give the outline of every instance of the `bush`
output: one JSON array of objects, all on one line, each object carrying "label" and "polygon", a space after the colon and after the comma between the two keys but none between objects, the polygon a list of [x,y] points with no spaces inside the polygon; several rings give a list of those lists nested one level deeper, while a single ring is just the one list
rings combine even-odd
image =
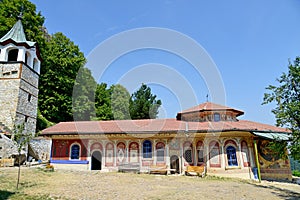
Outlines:
[{"label": "bush", "polygon": [[293,170],[292,173],[295,177],[296,176],[300,177],[300,171],[296,170]]}]

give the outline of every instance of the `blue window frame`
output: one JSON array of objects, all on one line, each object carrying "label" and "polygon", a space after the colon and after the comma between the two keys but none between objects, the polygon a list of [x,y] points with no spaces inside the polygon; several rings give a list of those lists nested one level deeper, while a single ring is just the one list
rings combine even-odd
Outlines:
[{"label": "blue window frame", "polygon": [[152,145],[151,141],[147,140],[146,139],[143,143],[143,158],[152,158]]},{"label": "blue window frame", "polygon": [[77,144],[75,144],[71,146],[71,159],[79,159],[80,153],[80,146]]},{"label": "blue window frame", "polygon": [[229,148],[228,146],[226,150],[227,154],[228,166],[238,166],[236,154],[236,150],[233,146],[229,146]]}]

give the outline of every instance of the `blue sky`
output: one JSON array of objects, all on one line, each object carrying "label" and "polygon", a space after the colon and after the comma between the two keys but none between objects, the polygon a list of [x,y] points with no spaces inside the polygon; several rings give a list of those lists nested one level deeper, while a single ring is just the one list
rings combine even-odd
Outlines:
[{"label": "blue sky", "polygon": [[[64,0],[53,0],[49,1],[31,0],[46,19],[45,25],[50,33],[62,32],[79,46],[86,56],[99,44],[118,33],[136,28],[151,27],[165,28],[179,32],[191,38],[203,47],[217,66],[223,81],[226,95],[226,105],[232,107],[243,110],[246,114],[240,118],[255,121],[271,124],[276,122],[271,110],[274,105],[261,105],[265,88],[270,84],[276,84],[275,80],[283,73],[287,71],[288,60],[300,55],[300,28],[299,24],[300,16],[300,0],[269,0],[261,1],[257,0],[247,1],[234,0],[220,1],[157,0],[149,1],[136,0],[132,1]],[[158,63],[177,72],[191,85],[198,104],[206,101],[206,95],[210,94],[204,78],[198,75],[193,66],[180,57],[171,53],[155,49],[144,49],[126,54],[114,61],[105,73],[98,81],[103,81],[112,84],[119,82],[122,77],[131,70],[137,67],[151,63]],[[189,99],[182,94],[178,94],[167,86],[155,82],[150,85],[153,91],[164,102],[160,117],[175,117],[177,112],[195,105],[195,101],[182,103],[182,98]],[[164,77],[180,85],[174,77],[165,73]],[[135,88],[139,87],[139,82]]]}]

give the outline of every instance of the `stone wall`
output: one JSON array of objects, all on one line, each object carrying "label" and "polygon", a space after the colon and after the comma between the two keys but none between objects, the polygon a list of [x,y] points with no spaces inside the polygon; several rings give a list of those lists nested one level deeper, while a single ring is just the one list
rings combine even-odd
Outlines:
[{"label": "stone wall", "polygon": [[[1,91],[0,100],[1,109],[0,122],[1,122],[7,127],[11,130],[12,130],[13,126],[13,121],[16,117],[17,106],[18,102],[19,92],[20,83],[19,74],[21,64],[19,63],[5,64],[1,63],[0,66],[0,93]],[[17,73],[13,74],[12,71],[17,71]]]},{"label": "stone wall", "polygon": [[12,63],[0,63],[0,90],[1,94],[0,99],[1,110],[0,121],[1,122],[10,129],[14,129],[13,128],[14,123],[20,124],[25,122],[25,126],[28,133],[33,134],[35,133],[36,127],[37,110],[38,102],[38,85],[39,75],[31,68],[25,64],[21,62],[14,62]]},{"label": "stone wall", "polygon": [[29,151],[30,156],[34,158],[42,161],[46,161],[50,159],[51,143],[51,139],[43,138],[35,138],[30,141],[29,146],[30,150]]},{"label": "stone wall", "polygon": [[7,137],[3,134],[1,132],[0,137],[0,156],[1,160],[3,158],[10,158],[14,155],[17,155],[18,153],[17,149],[13,142],[14,141],[12,141]]}]

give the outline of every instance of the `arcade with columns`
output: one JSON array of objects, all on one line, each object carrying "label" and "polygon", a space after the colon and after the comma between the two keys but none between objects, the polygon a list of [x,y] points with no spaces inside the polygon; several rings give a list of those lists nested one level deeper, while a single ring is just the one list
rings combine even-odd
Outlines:
[{"label": "arcade with columns", "polygon": [[[212,103],[207,102],[178,113],[176,119],[119,120],[104,121],[63,122],[44,130],[42,135],[52,137],[51,163],[58,167],[69,167],[86,170],[117,171],[120,164],[127,163],[134,163],[140,166],[140,172],[147,172],[150,165],[162,166],[166,165],[170,168],[172,173],[184,174],[187,166],[205,166],[207,174],[218,174],[224,176],[252,179],[256,177],[253,170],[259,164],[263,177],[284,179],[290,177],[289,161],[276,158],[270,153],[266,152],[266,144],[274,134],[283,138],[288,135],[288,130],[264,124],[237,119],[244,112],[238,110]],[[258,150],[255,154],[255,145]],[[259,163],[255,161],[257,156]]]}]

